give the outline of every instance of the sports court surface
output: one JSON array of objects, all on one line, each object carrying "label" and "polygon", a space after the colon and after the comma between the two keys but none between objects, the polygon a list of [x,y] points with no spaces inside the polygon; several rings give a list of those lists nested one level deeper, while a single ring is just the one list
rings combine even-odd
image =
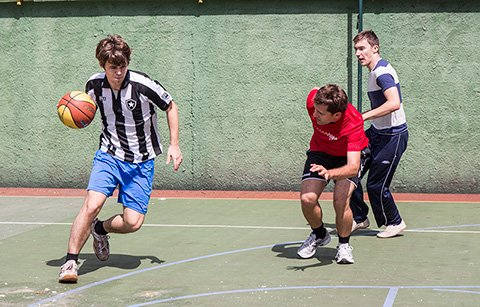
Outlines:
[{"label": "sports court surface", "polygon": [[[295,251],[310,232],[302,215],[296,193],[275,194],[238,192],[231,194],[186,191],[154,193],[144,227],[137,233],[125,235],[111,235],[111,256],[105,263],[95,259],[90,238],[80,255],[79,283],[75,284],[58,284],[57,276],[65,256],[70,226],[83,200],[83,191],[55,190],[0,190],[0,306],[480,306],[480,195],[448,195],[440,197],[428,195],[398,196],[400,210],[408,228],[403,235],[392,239],[379,239],[374,236],[378,230],[373,224],[370,230],[357,231],[351,239],[355,261],[354,265],[337,265],[334,260],[337,238],[333,237],[329,245],[318,249],[314,258],[306,260],[297,259]],[[321,200],[325,223],[331,234],[335,235],[331,196],[327,193]],[[112,197],[98,216],[102,219],[121,210]]]}]

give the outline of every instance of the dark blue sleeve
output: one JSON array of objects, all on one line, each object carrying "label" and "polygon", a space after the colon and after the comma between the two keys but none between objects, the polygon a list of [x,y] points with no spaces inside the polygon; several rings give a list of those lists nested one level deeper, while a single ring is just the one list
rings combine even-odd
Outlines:
[{"label": "dark blue sleeve", "polygon": [[377,77],[376,81],[378,86],[382,89],[382,92],[392,87],[396,87],[396,85],[393,76],[390,74],[382,74],[381,76]]}]

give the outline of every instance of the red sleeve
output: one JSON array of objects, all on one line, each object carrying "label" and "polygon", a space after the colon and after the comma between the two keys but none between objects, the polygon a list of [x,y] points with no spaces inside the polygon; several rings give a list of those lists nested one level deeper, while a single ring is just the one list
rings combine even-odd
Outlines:
[{"label": "red sleeve", "polygon": [[306,103],[306,107],[311,118],[313,116],[314,110],[314,98],[318,91],[318,88],[315,88],[311,90],[307,97]]}]

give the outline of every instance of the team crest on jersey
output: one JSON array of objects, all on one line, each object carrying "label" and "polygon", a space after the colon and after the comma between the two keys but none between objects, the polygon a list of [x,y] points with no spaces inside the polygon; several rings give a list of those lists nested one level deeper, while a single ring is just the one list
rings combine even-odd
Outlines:
[{"label": "team crest on jersey", "polygon": [[125,104],[130,111],[134,110],[137,104],[137,102],[135,100],[131,99],[127,99],[125,102]]}]

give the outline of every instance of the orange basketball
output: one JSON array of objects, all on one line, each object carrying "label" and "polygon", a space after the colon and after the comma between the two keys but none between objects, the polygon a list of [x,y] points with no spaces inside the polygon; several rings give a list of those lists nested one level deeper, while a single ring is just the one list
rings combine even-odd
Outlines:
[{"label": "orange basketball", "polygon": [[87,127],[91,122],[94,118],[96,110],[96,106],[90,96],[83,92],[79,91],[73,91],[64,95],[60,100],[57,105],[57,109],[58,115],[63,124],[71,128],[78,129]]}]

